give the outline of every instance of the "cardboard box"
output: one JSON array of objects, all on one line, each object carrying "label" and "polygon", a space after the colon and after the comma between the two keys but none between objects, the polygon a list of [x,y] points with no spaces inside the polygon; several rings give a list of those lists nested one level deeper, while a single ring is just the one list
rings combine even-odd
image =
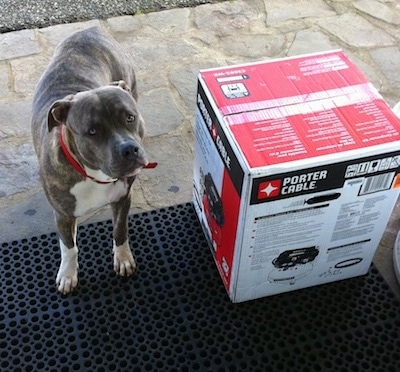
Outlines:
[{"label": "cardboard box", "polygon": [[196,117],[196,135],[194,173],[194,206],[210,245],[221,276],[232,301],[239,302],[366,274],[384,231],[399,193],[400,181],[400,122],[377,91],[341,50],[324,53],[244,65],[200,71],[199,75]]}]

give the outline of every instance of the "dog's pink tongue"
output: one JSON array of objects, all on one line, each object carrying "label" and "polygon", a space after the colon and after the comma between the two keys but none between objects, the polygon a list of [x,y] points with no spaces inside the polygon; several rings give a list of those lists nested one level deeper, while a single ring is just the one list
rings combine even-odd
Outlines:
[{"label": "dog's pink tongue", "polygon": [[143,169],[155,169],[153,168],[157,167],[158,163],[156,162],[149,162],[148,164],[143,167]]}]

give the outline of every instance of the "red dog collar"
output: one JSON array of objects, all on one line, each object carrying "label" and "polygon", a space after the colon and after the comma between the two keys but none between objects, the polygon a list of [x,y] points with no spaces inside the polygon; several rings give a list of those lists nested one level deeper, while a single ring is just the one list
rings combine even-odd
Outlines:
[{"label": "red dog collar", "polygon": [[[64,140],[63,133],[63,125],[60,129],[60,142],[62,150],[65,156],[68,161],[74,168],[79,173],[85,177],[90,179],[95,182],[99,184],[107,184],[115,182],[115,180],[105,181],[101,181],[96,179],[88,174],[72,155],[69,150]],[[155,162],[151,163],[149,163],[145,166],[142,168],[151,169],[155,168],[155,167],[159,164]]]}]

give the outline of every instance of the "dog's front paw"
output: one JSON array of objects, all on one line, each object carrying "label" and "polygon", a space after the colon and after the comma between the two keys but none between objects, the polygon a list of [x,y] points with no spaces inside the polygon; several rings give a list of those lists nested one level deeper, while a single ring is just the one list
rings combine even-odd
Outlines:
[{"label": "dog's front paw", "polygon": [[78,267],[79,269],[77,254],[78,256],[78,251],[77,247],[72,248],[68,249],[61,241],[61,262],[59,270],[56,279],[56,284],[58,288],[58,291],[65,295],[71,293],[76,287],[78,283]]},{"label": "dog's front paw", "polygon": [[126,242],[118,247],[114,242],[114,249],[113,247],[114,257],[114,270],[118,276],[126,276],[128,277],[133,275],[136,269],[136,264],[131,252],[128,242]]},{"label": "dog's front paw", "polygon": [[56,283],[58,287],[58,291],[65,295],[71,293],[78,283],[78,277],[77,272],[76,270],[74,275],[65,275],[61,273],[59,272],[56,279]]}]

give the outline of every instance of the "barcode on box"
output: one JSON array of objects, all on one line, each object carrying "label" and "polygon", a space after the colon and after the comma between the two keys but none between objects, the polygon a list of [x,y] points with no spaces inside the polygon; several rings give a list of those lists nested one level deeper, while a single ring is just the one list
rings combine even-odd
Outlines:
[{"label": "barcode on box", "polygon": [[360,195],[364,195],[367,194],[381,191],[385,190],[390,189],[391,186],[395,175],[395,172],[390,172],[392,173],[388,173],[374,176],[366,178],[362,186],[360,191]]}]

